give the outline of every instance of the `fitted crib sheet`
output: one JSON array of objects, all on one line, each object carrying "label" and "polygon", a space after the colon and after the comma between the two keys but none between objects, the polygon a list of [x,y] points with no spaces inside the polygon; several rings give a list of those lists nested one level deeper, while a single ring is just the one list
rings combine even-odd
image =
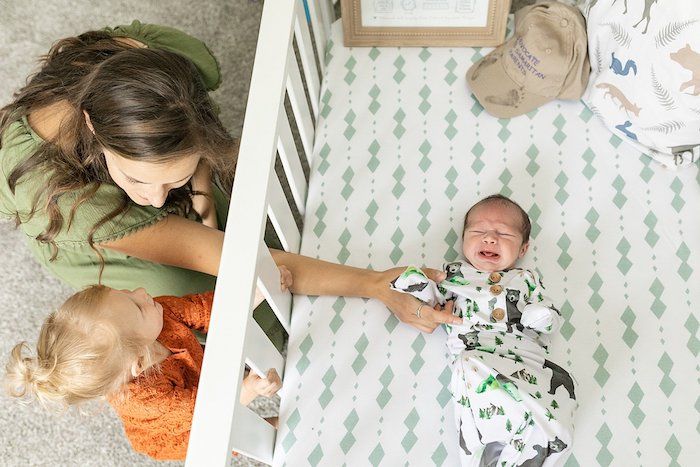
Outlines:
[{"label": "fitted crib sheet", "polygon": [[[409,264],[435,266],[461,258],[460,238],[464,212],[475,201],[496,191],[511,196],[529,212],[533,225],[530,251],[522,264],[542,272],[550,297],[559,302],[566,322],[552,346],[552,360],[568,367],[579,383],[574,452],[566,465],[695,465],[699,454],[698,321],[700,250],[700,179],[697,166],[678,172],[664,169],[614,135],[580,102],[555,102],[515,119],[497,119],[487,114],[466,88],[464,74],[488,49],[456,48],[343,48],[341,24],[335,23],[328,46],[301,253],[358,267],[380,269]],[[447,385],[450,378],[443,328],[425,335],[401,323],[379,302],[354,298],[295,296],[274,465],[388,465],[456,465],[458,444]]]}]

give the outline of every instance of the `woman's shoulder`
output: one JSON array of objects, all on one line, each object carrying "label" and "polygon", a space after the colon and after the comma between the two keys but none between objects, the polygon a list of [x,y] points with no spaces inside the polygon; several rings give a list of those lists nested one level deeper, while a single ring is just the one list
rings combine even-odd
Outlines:
[{"label": "woman's shoulder", "polygon": [[[15,168],[25,161],[38,149],[43,141],[33,132],[26,119],[23,118],[9,124],[3,133],[0,138],[0,172],[2,176],[0,183],[0,214],[7,216],[12,216],[17,210],[15,195],[10,188],[9,181],[11,175]],[[37,186],[44,182],[36,182]]]}]

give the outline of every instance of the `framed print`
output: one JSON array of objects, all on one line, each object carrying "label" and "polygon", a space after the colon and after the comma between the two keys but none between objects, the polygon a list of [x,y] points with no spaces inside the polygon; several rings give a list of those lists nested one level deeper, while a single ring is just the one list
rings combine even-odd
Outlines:
[{"label": "framed print", "polygon": [[511,0],[341,0],[342,16],[345,46],[496,46],[503,42]]}]

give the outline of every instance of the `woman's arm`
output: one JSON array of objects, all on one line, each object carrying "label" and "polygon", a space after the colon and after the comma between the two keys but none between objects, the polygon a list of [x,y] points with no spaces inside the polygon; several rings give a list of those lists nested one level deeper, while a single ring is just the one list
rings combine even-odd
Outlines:
[{"label": "woman's arm", "polygon": [[193,270],[216,276],[218,272],[224,236],[224,232],[219,230],[208,227],[198,222],[175,215],[169,215],[162,220],[148,227],[117,240],[100,244],[100,247],[120,252],[141,259],[161,264]]},{"label": "woman's arm", "polygon": [[[380,300],[399,320],[424,332],[432,332],[441,323],[462,324],[460,317],[452,316],[451,310],[433,309],[429,307],[422,307],[420,319],[415,313],[422,303],[414,297],[390,289],[389,284],[404,271],[406,267],[399,267],[383,271],[374,271],[337,264],[277,250],[270,249],[277,266],[283,265],[289,269],[293,278],[293,283],[290,289],[293,293],[311,295],[326,295],[371,298]],[[430,268],[422,268],[429,278],[437,282],[444,280],[444,273]]]},{"label": "woman's arm", "polygon": [[[397,277],[405,268],[400,267],[382,271],[374,271],[342,265],[272,249],[271,253],[278,266],[287,266],[293,278],[292,292],[297,294],[342,296],[370,298],[381,300],[399,320],[425,332],[432,332],[440,323],[457,324],[462,320],[446,311],[434,310],[427,307],[422,308],[420,319],[415,313],[421,302],[414,297],[394,291],[389,288],[390,281]],[[207,227],[197,222],[175,215],[169,215],[163,220],[149,227],[115,241],[102,244],[100,246],[153,262],[202,272],[217,276],[224,237],[223,231]],[[423,268],[430,278],[439,283],[444,278],[444,272]]]}]

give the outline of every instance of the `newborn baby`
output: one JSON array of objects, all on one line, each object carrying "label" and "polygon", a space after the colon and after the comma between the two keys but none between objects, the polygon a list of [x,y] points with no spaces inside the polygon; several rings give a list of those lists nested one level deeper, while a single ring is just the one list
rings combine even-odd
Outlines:
[{"label": "newborn baby", "polygon": [[545,295],[541,279],[534,271],[513,267],[526,254],[529,245],[530,223],[527,213],[516,203],[502,195],[492,195],[476,203],[465,215],[463,251],[468,263],[450,263],[445,266],[446,279],[437,285],[416,268],[409,268],[391,284],[393,289],[414,295],[430,306],[445,305],[464,320],[463,324],[448,326],[448,346],[453,357],[451,387],[459,433],[460,457],[463,466],[560,466],[571,451],[573,430],[572,420],[576,406],[573,380],[567,371],[545,358],[550,337],[559,330],[563,320],[558,310]]}]

